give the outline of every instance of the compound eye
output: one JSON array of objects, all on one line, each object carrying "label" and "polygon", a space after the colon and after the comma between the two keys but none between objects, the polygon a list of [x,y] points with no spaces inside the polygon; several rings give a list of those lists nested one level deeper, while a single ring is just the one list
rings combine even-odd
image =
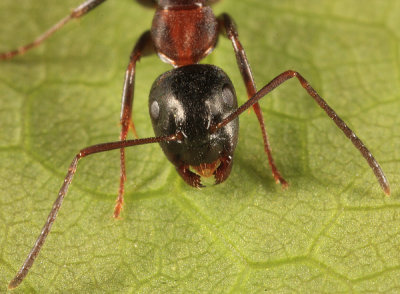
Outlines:
[{"label": "compound eye", "polygon": [[150,113],[151,117],[155,120],[158,119],[160,112],[160,110],[159,105],[157,101],[153,101],[150,108]]},{"label": "compound eye", "polygon": [[225,84],[222,89],[222,97],[224,102],[228,107],[233,108],[234,106],[235,97],[230,85],[229,84]]}]

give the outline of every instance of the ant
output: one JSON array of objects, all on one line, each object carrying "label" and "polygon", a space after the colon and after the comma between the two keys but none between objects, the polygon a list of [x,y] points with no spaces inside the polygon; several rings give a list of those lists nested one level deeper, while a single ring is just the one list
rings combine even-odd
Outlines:
[{"label": "ant", "polygon": [[[289,185],[281,175],[273,160],[262,113],[258,101],[287,80],[297,78],[301,85],[352,142],[369,164],[384,192],[390,196],[389,184],[379,164],[364,144],[327,103],[317,93],[300,73],[290,70],[283,72],[266,85],[261,90],[257,91],[249,63],[242,45],[239,40],[237,28],[232,18],[224,13],[216,18],[210,6],[219,0],[137,0],[141,5],[156,7],[151,29],[142,34],[133,48],[125,75],[120,118],[121,128],[119,141],[100,144],[84,148],[77,153],[70,165],[57,199],[38,238],[23,265],[9,285],[9,290],[17,287],[24,279],[35,260],[54,222],[77,168],[78,160],[91,154],[120,149],[120,185],[113,216],[118,219],[123,206],[124,184],[126,180],[125,157],[125,148],[144,144],[159,143],[168,160],[174,165],[178,173],[188,185],[198,188],[202,188],[201,177],[214,177],[216,184],[222,183],[228,178],[232,168],[234,151],[238,140],[239,116],[252,106],[259,122],[265,150],[274,179],[285,188]],[[149,112],[156,137],[140,139],[126,140],[129,129],[136,133],[132,118],[132,110],[136,63],[143,57],[155,53],[164,61],[175,68],[158,77],[152,86],[149,97]],[[246,88],[249,100],[239,107],[232,82],[224,71],[216,66],[197,64],[216,47],[219,35],[227,37],[232,43],[238,66]],[[6,60],[22,54],[41,43],[71,20],[84,16],[107,0],[87,0],[68,15],[31,43],[12,51],[0,54],[0,60]]]}]

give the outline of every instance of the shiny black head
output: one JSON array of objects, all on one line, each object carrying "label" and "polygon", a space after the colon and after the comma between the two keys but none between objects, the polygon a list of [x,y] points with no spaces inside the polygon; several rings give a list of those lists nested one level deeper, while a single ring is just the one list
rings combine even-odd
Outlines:
[{"label": "shiny black head", "polygon": [[151,90],[149,100],[149,109],[154,131],[157,136],[171,135],[180,132],[184,136],[181,141],[159,143],[169,160],[179,169],[191,167],[204,177],[213,175],[223,160],[231,162],[238,136],[238,118],[213,133],[210,132],[210,127],[219,123],[237,108],[237,101],[234,88],[229,78],[220,68],[210,65],[200,65],[196,64],[177,68],[160,75],[154,83]]}]

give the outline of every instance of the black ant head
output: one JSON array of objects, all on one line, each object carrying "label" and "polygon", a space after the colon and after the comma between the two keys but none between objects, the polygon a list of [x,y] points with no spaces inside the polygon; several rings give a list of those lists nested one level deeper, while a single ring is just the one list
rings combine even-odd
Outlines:
[{"label": "black ant head", "polygon": [[230,79],[220,68],[210,65],[200,65],[196,64],[180,67],[167,72],[158,77],[151,89],[149,101],[149,111],[156,136],[162,136],[181,133],[182,141],[166,142],[160,143],[163,150],[169,160],[177,167],[184,165],[194,167],[206,164],[212,164],[217,162],[224,156],[232,157],[237,143],[239,122],[237,118],[214,132],[209,129],[220,122],[237,108],[237,100],[234,88]]}]

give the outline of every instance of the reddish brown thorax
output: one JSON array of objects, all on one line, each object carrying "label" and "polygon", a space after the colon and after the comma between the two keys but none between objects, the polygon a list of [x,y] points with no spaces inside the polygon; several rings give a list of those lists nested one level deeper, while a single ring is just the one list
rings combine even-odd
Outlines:
[{"label": "reddish brown thorax", "polygon": [[154,16],[151,31],[153,42],[157,53],[163,61],[171,64],[176,67],[186,65],[198,63],[203,58],[209,54],[216,45],[218,34],[218,23],[210,7],[206,5],[205,1],[161,0]]}]

